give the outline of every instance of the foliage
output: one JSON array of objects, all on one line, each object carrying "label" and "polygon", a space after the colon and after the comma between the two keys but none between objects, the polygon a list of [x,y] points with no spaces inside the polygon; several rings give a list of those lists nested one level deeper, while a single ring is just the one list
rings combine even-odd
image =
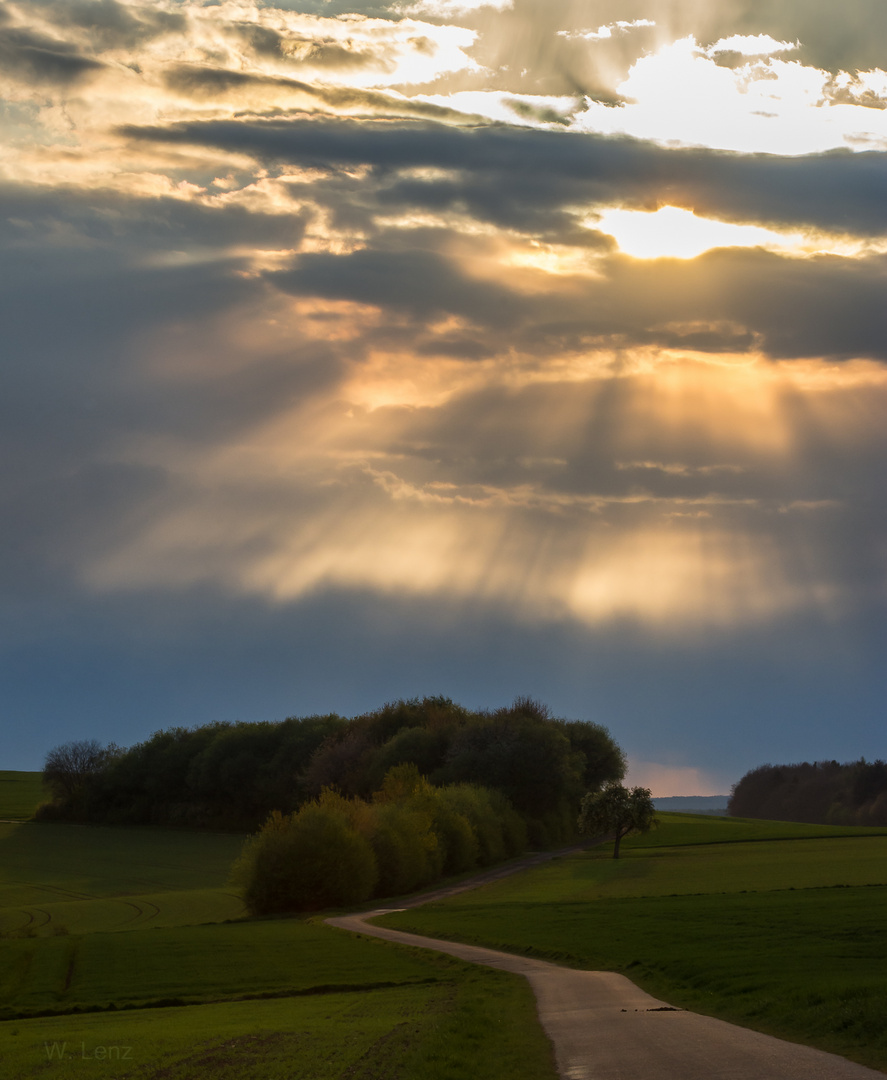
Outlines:
[{"label": "foliage", "polygon": [[[553,718],[545,706],[528,698],[517,698],[509,708],[472,712],[440,696],[389,703],[377,710],[347,720],[334,714],[288,719],[278,723],[217,723],[195,728],[174,727],[155,732],[149,739],[124,751],[95,747],[94,763],[74,786],[55,783],[53,803],[40,811],[43,820],[71,820],[98,823],[156,825],[254,830],[275,810],[289,815],[334,786],[343,796],[369,799],[393,767],[411,764],[436,787],[465,783],[501,792],[522,817],[537,847],[569,840],[581,794],[624,774],[624,756],[605,729],[595,724]],[[480,860],[496,860],[481,842]],[[509,817],[511,833],[524,830]],[[454,837],[465,830],[456,822],[451,829]],[[487,845],[491,852],[497,845],[491,836]]]},{"label": "foliage", "polygon": [[43,783],[51,792],[57,801],[77,806],[85,796],[90,780],[100,775],[102,771],[118,755],[119,749],[113,744],[103,747],[95,738],[71,742],[57,746],[50,750],[45,759],[42,774]]},{"label": "foliage", "polygon": [[807,762],[781,766],[764,765],[750,771],[734,786],[728,806],[728,813],[734,816],[842,825],[887,825],[887,763],[880,760],[868,763],[864,758],[856,762],[841,764],[835,761]]},{"label": "foliage", "polygon": [[359,903],[371,896],[378,879],[378,868],[370,845],[337,810],[317,803],[309,803],[288,817],[274,812],[259,834],[248,841],[235,870],[235,880],[242,882],[244,901],[253,914],[265,914],[318,909],[334,905]]},{"label": "foliage", "polygon": [[[0,1024],[0,1058],[4,1080],[27,1080],[45,1074],[64,1080],[86,1080],[99,1074],[141,1080],[185,1075],[191,1080],[258,1080],[286,1076],[298,1080],[352,1076],[419,1076],[432,1080],[471,1075],[479,1080],[555,1080],[549,1044],[536,1018],[534,1000],[524,979],[441,957],[393,947],[297,919],[220,922],[236,913],[192,900],[196,883],[218,886],[224,879],[237,837],[184,830],[76,828],[66,825],[0,825],[0,893],[9,904],[46,893],[67,896],[68,910],[89,909],[92,930],[123,932],[76,933],[89,920],[73,918],[71,935],[3,940],[0,988],[6,1022]],[[151,900],[183,925],[153,927],[150,918],[123,926],[118,921],[138,886],[155,888]],[[49,1059],[46,1048],[67,1042],[65,1059]],[[114,1056],[116,1047],[131,1047],[124,1064]],[[100,892],[107,894],[104,923],[100,917]],[[54,909],[56,901],[32,909],[44,912]],[[215,919],[217,925],[184,925]],[[104,1061],[95,1051],[110,1048]]]},{"label": "foliage", "polygon": [[[318,798],[288,817],[274,812],[257,835],[248,840],[233,873],[248,909],[255,914],[314,909],[355,903],[371,895],[390,896],[410,892],[439,879],[445,873],[455,873],[498,862],[526,849],[527,831],[523,820],[503,794],[464,783],[440,788],[431,785],[411,762],[392,767],[370,801],[346,795],[325,787]],[[355,840],[362,851],[359,863],[345,869],[356,856]],[[368,855],[373,869],[369,873],[362,868]],[[338,822],[338,834],[330,830],[332,821]],[[356,879],[363,883],[357,896]],[[350,837],[346,854],[345,835]]]},{"label": "foliage", "polygon": [[437,776],[447,782],[466,782],[497,790],[505,794],[516,808],[533,816],[538,816],[556,807],[564,794],[579,795],[580,776],[569,740],[556,726],[513,709],[500,711],[463,728],[455,736],[448,752],[446,764]]},{"label": "foliage", "polygon": [[657,823],[650,789],[639,787],[628,788],[616,783],[610,783],[601,791],[588,793],[581,801],[579,828],[583,834],[593,836],[604,834],[614,834],[613,859],[619,859],[620,845],[623,838],[631,833],[646,833]]}]

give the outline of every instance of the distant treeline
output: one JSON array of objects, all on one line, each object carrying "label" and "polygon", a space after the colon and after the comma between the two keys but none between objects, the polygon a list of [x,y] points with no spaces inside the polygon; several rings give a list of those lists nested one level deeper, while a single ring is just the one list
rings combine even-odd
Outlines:
[{"label": "distant treeline", "polygon": [[[584,794],[624,775],[625,757],[606,729],[595,723],[554,718],[546,707],[528,698],[517,698],[512,706],[491,711],[470,711],[441,696],[389,703],[378,710],[348,719],[334,714],[256,723],[217,723],[191,729],[177,727],[161,731],[127,750],[84,743],[57,748],[48,757],[44,774],[55,798],[38,812],[41,818],[112,824],[145,824],[254,830],[273,812],[290,815],[331,788],[347,799],[371,800],[392,767],[410,763],[434,787],[468,784],[501,793],[525,821],[533,845],[555,844],[573,835],[579,801]],[[72,747],[92,747],[92,753],[83,752],[78,768],[65,770]]]},{"label": "distant treeline", "polygon": [[728,813],[734,816],[837,825],[887,825],[887,763],[880,760],[872,762],[861,759],[856,762],[840,764],[836,761],[782,765],[763,765],[749,772],[734,786],[728,805]]}]

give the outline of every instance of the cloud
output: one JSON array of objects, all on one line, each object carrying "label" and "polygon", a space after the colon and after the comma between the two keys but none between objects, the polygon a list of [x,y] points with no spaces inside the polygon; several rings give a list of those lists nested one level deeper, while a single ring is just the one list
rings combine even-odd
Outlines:
[{"label": "cloud", "polygon": [[627,205],[645,209],[663,201],[727,220],[786,225],[802,224],[866,235],[887,232],[887,213],[882,194],[887,164],[887,153],[825,153],[793,159],[726,154],[700,149],[667,150],[627,138],[578,137],[567,133],[497,129],[469,131],[411,123],[401,125],[316,121],[299,118],[250,121],[181,122],[163,126],[123,128],[128,138],[209,146],[253,154],[262,162],[287,162],[306,166],[367,165],[383,170],[425,167],[457,171],[457,175],[412,185],[415,200],[426,190],[430,200],[439,199],[443,184],[449,184],[452,202],[467,198],[506,208],[514,201],[522,214],[531,216],[540,208],[558,209],[579,204]]},{"label": "cloud", "polygon": [[[833,101],[831,108],[822,108],[833,78],[829,71],[775,58],[765,35],[758,46],[769,56],[732,67],[717,63],[722,41],[706,50],[692,35],[661,46],[655,53],[639,58],[615,90],[626,102],[615,110],[592,100],[574,122],[578,129],[609,134],[626,134],[667,144],[699,145],[749,153],[802,154],[842,147],[882,149],[887,145],[887,123],[852,105]],[[752,47],[747,38],[721,39],[739,44],[740,50]]]},{"label": "cloud", "polygon": [[629,30],[641,27],[655,27],[655,21],[644,19],[638,19],[629,21],[622,20],[600,26],[597,30],[561,30],[557,32],[559,36],[571,40],[599,41],[611,39],[615,34],[624,33]]},{"label": "cloud", "polygon": [[23,79],[40,81],[65,86],[81,82],[105,67],[102,63],[80,53],[76,46],[24,28],[6,26],[0,29],[0,64],[8,73]]},{"label": "cloud", "polygon": [[[887,411],[884,318],[887,153],[871,150],[886,90],[873,64],[847,76],[815,62],[784,8],[751,23],[734,6],[651,3],[627,14],[619,3],[487,6],[444,19],[406,17],[386,5],[21,2],[0,26],[17,78],[5,82],[0,278],[5,367],[0,423],[4,651],[11,715],[69,714],[47,690],[49,666],[85,723],[107,689],[106,712],[139,695],[138,723],[194,722],[220,710],[362,709],[399,693],[450,692],[472,704],[496,704],[526,690],[569,714],[618,719],[634,759],[668,765],[676,731],[706,751],[673,760],[718,775],[794,744],[776,721],[790,708],[816,752],[832,753],[826,713],[855,711],[853,739],[877,728],[883,684],[883,473]],[[687,101],[727,125],[771,89],[783,123],[798,102],[873,138],[836,151],[790,156],[670,146]],[[726,229],[698,258],[634,258],[618,247],[613,212],[674,217],[675,208]],[[578,130],[592,89],[617,127],[675,89],[670,113],[647,139]],[[558,37],[558,32],[610,27],[610,38]],[[341,678],[341,655],[352,657],[353,683]],[[614,92],[629,80],[637,105]]]},{"label": "cloud", "polygon": [[69,30],[85,31],[86,40],[94,47],[105,49],[131,48],[165,35],[187,33],[188,17],[182,12],[168,9],[156,4],[121,3],[116,0],[42,0],[39,9],[41,15],[57,27]]},{"label": "cloud", "polygon": [[736,34],[719,40],[704,50],[709,56],[714,56],[720,53],[729,52],[736,53],[742,56],[766,56],[781,52],[793,51],[800,48],[799,42],[777,41],[767,34],[747,35]]},{"label": "cloud", "polygon": [[418,0],[412,3],[398,3],[393,5],[393,10],[400,12],[407,16],[428,17],[444,19],[457,18],[484,9],[500,12],[512,9],[514,5],[514,0]]}]

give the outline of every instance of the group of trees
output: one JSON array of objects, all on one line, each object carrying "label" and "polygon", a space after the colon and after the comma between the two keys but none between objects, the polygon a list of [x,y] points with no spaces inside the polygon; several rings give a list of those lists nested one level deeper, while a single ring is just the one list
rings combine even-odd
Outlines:
[{"label": "group of trees", "polygon": [[785,765],[763,765],[749,772],[734,786],[728,805],[728,813],[735,816],[827,824],[852,825],[887,825],[887,763],[880,760],[872,762],[861,759],[856,762],[840,764],[835,760]]},{"label": "group of trees", "polygon": [[[491,711],[470,711],[441,696],[389,703],[377,710],[349,719],[334,714],[288,719],[278,723],[219,723],[191,729],[171,727],[128,749],[85,743],[56,748],[47,759],[45,775],[54,799],[41,810],[41,817],[102,823],[175,825],[254,830],[275,811],[287,817],[318,798],[325,789],[334,789],[346,799],[372,800],[392,767],[412,763],[435,789],[467,784],[501,793],[525,821],[531,845],[544,847],[575,836],[577,810],[583,795],[625,775],[625,757],[605,728],[593,723],[554,718],[546,707],[528,698],[518,698],[511,706]],[[75,758],[86,745],[88,764],[65,779],[57,759]]]},{"label": "group of trees", "polygon": [[366,800],[327,788],[292,814],[272,813],[260,831],[248,840],[234,872],[249,911],[258,915],[359,903],[371,897],[403,894],[446,876],[497,863],[526,849],[527,824],[502,793],[465,783],[435,787],[422,777],[414,764],[399,764],[388,771],[379,790]]}]

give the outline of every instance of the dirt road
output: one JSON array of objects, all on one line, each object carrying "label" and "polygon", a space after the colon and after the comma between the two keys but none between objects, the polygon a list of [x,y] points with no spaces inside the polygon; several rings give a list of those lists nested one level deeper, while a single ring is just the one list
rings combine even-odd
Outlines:
[{"label": "dirt road", "polygon": [[518,973],[528,978],[536,996],[540,1019],[554,1046],[559,1075],[565,1080],[884,1080],[884,1074],[823,1052],[787,1042],[691,1012],[679,1010],[648,995],[623,976],[610,972],[582,971],[480,947],[444,941],[374,926],[365,920],[386,912],[411,907],[486,883],[552,857],[547,853],[482,875],[477,878],[406,901],[400,909],[385,908],[326,920],[330,925],[399,943],[443,952],[474,963]]}]

